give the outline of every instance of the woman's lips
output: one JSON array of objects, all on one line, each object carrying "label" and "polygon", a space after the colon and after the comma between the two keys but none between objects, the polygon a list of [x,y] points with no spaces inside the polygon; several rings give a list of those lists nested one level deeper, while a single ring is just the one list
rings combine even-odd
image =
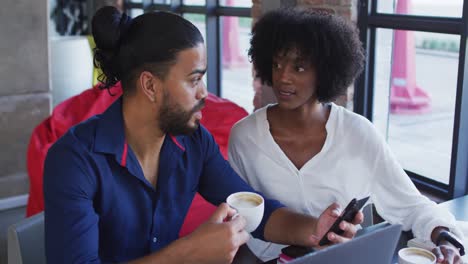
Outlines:
[{"label": "woman's lips", "polygon": [[279,98],[284,99],[289,99],[296,94],[294,93],[296,92],[289,90],[279,90],[278,92]]}]

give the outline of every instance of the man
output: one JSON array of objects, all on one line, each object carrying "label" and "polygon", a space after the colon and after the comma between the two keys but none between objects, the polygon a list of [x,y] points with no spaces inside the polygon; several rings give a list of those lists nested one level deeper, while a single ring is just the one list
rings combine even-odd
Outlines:
[{"label": "man", "polygon": [[[211,135],[199,123],[207,91],[202,79],[206,69],[206,55],[201,35],[194,25],[179,16],[167,12],[147,13],[132,20],[111,6],[98,10],[93,19],[93,35],[96,42],[95,61],[104,73],[104,87],[109,87],[118,81],[122,81],[123,95],[107,111],[72,128],[50,149],[46,160],[44,174],[46,254],[48,263],[90,263],[113,262],[152,263],[231,263],[240,245],[247,241],[250,235],[244,230],[246,223],[243,217],[232,218],[236,211],[223,203],[229,194],[240,191],[254,191],[231,168],[221,155]],[[277,201],[265,199],[265,213],[261,225],[252,233],[256,237],[279,243],[314,246],[338,215],[338,206],[333,204],[325,210],[319,219],[295,213],[285,208]],[[194,195],[197,191],[209,201],[220,205],[210,219],[187,237],[178,239],[178,233]],[[343,236],[327,234],[333,243],[343,242],[354,236],[356,229],[352,223],[342,222]],[[355,218],[354,224],[362,222],[362,213]]]}]

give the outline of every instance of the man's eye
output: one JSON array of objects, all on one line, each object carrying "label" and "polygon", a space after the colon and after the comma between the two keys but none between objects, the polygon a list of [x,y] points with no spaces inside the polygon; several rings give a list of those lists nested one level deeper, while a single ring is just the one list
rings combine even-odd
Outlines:
[{"label": "man's eye", "polygon": [[198,84],[201,80],[201,78],[196,78],[192,80],[192,82],[194,85],[198,85]]}]

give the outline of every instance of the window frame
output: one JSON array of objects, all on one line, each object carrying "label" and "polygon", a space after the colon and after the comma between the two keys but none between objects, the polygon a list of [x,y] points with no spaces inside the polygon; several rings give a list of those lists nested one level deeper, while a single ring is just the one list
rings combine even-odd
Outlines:
[{"label": "window frame", "polygon": [[225,16],[242,17],[246,17],[251,18],[251,8],[243,7],[232,7],[220,5],[219,0],[206,0],[205,6],[185,5],[182,0],[171,0],[169,4],[156,4],[151,0],[143,0],[142,3],[133,3],[129,0],[125,0],[124,5],[125,13],[133,9],[141,9],[145,12],[155,11],[156,10],[173,12],[182,15],[186,13],[205,15],[206,33],[206,37],[205,41],[207,52],[207,83],[208,91],[220,97],[222,93],[222,70],[221,21],[221,17]]},{"label": "window frame", "polygon": [[468,31],[468,5],[464,0],[462,16],[457,18],[381,13],[377,12],[377,0],[358,0],[358,26],[361,40],[366,51],[366,63],[364,72],[356,81],[353,101],[354,105],[354,111],[372,121],[373,111],[373,101],[376,54],[376,36],[377,28],[396,29],[460,35],[460,46],[456,93],[454,122],[449,184],[444,184],[410,171],[405,170],[408,175],[418,188],[443,199],[452,199],[468,194],[468,188],[468,73],[468,62],[466,58],[466,54]]}]

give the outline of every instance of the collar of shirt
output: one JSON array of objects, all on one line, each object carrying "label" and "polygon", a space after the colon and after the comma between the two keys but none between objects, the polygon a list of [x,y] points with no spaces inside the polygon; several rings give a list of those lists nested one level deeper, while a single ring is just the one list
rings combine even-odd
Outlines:
[{"label": "collar of shirt", "polygon": [[[101,116],[101,121],[97,124],[96,129],[94,151],[100,153],[113,154],[116,160],[122,167],[126,167],[132,175],[138,178],[150,187],[153,188],[149,182],[145,178],[135,154],[133,152],[127,143],[125,136],[125,132],[122,110],[122,96],[107,109]],[[159,175],[169,175],[170,170],[175,169],[177,158],[184,154],[185,152],[184,140],[182,136],[178,137],[171,135],[167,135],[161,149],[160,164],[166,164],[166,166],[160,166]],[[159,176],[158,178],[158,186],[159,184]]]}]

